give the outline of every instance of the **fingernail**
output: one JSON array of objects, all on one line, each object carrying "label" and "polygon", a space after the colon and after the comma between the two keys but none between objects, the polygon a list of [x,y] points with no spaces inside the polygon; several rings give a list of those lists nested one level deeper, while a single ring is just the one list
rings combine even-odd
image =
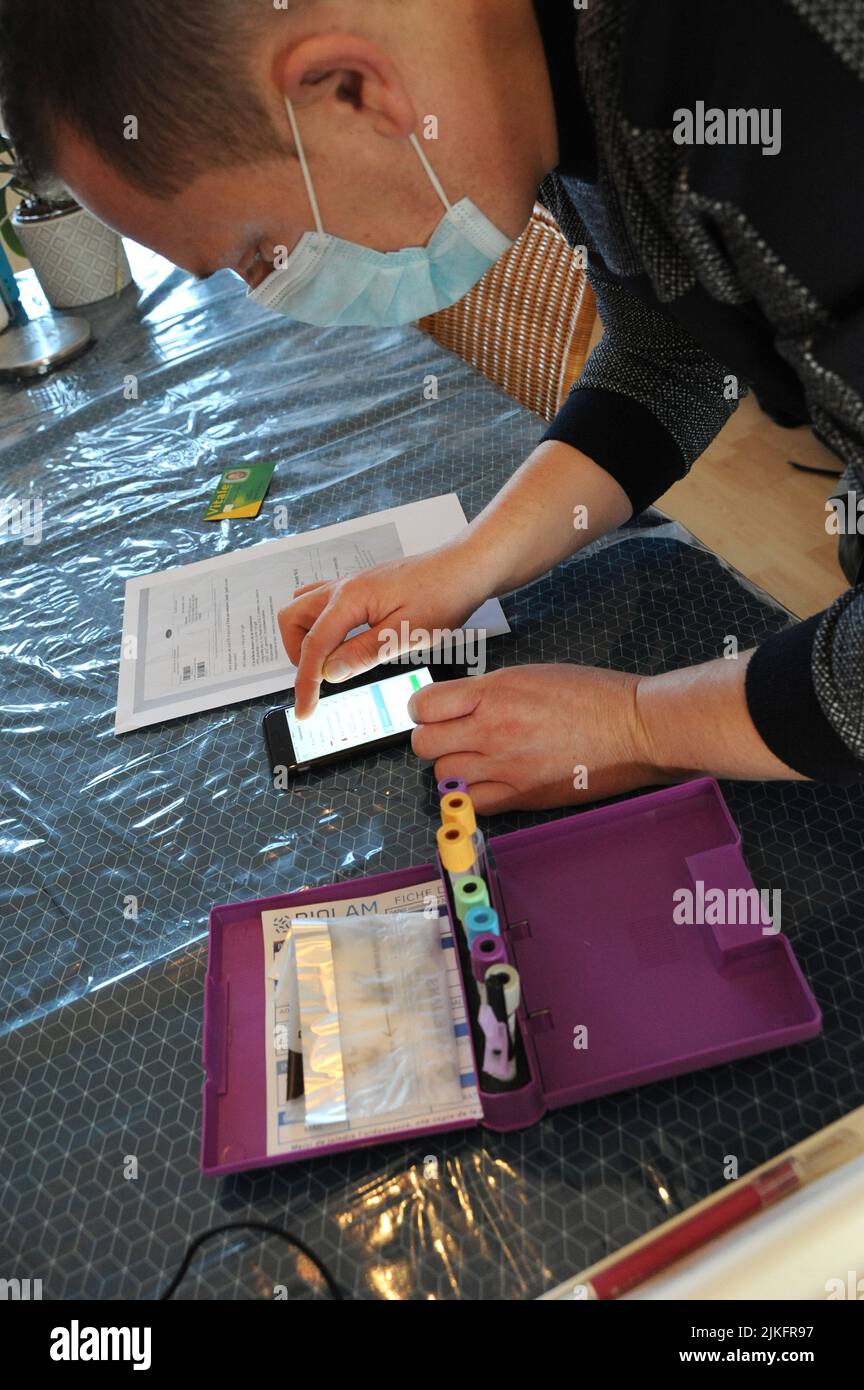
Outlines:
[{"label": "fingernail", "polygon": [[407,711],[408,715],[415,723],[417,722],[414,710],[414,703],[416,696],[412,695],[407,704]]},{"label": "fingernail", "polygon": [[343,661],[336,661],[326,663],[323,669],[323,676],[326,681],[333,683],[338,683],[344,681],[352,674],[349,666]]}]

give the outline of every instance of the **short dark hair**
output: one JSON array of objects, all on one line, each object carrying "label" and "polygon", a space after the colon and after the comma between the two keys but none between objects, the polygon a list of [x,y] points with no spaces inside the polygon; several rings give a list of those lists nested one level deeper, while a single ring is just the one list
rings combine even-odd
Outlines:
[{"label": "short dark hair", "polygon": [[[272,116],[243,66],[252,39],[259,35],[267,14],[274,16],[274,0],[0,0],[0,108],[3,124],[25,169],[37,181],[53,176],[58,122],[66,124],[91,142],[109,164],[134,185],[157,197],[171,197],[208,168],[259,160],[285,149]],[[128,138],[128,117],[137,117],[137,138]]]}]

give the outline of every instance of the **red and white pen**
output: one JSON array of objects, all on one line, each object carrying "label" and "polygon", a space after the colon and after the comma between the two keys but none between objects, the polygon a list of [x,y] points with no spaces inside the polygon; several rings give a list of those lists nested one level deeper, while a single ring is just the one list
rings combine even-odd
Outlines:
[{"label": "red and white pen", "polygon": [[792,1154],[751,1177],[736,1182],[730,1191],[715,1200],[703,1204],[689,1217],[685,1215],[661,1227],[656,1234],[615,1259],[567,1283],[571,1291],[578,1289],[590,1300],[609,1300],[618,1298],[763,1210],[841,1165],[862,1149],[862,1137],[851,1130],[841,1129],[803,1154]]}]

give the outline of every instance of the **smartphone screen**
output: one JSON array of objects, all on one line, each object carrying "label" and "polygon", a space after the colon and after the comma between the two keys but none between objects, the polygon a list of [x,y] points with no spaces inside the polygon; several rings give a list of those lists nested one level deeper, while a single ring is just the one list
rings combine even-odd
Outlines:
[{"label": "smartphone screen", "polygon": [[297,762],[302,764],[360,747],[414,729],[414,724],[407,712],[408,702],[415,691],[432,683],[432,676],[425,666],[415,670],[403,671],[370,684],[322,697],[312,717],[298,721],[292,706],[284,711]]}]

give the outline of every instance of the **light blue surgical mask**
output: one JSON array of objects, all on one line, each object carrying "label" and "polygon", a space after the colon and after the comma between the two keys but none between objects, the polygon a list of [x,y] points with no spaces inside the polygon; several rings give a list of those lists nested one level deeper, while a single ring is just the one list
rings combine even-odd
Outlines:
[{"label": "light blue surgical mask", "polygon": [[303,235],[283,266],[275,270],[248,296],[256,302],[299,321],[317,326],[354,325],[385,327],[409,323],[457,302],[476,284],[491,266],[513,243],[467,198],[452,206],[414,133],[409,137],[431,183],[446,210],[427,246],[384,253],[326,234],[292,103],[285,100],[316,229]]}]

